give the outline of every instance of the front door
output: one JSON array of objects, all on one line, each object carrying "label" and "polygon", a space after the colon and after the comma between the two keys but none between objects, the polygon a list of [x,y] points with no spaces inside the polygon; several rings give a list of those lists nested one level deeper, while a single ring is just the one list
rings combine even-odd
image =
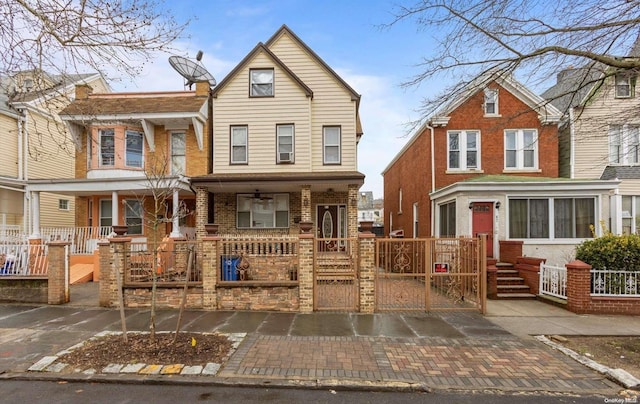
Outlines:
[{"label": "front door", "polygon": [[320,246],[321,251],[332,250],[337,250],[339,245],[342,244],[337,239],[346,237],[346,206],[342,205],[319,205],[317,209],[316,225],[317,231],[317,237],[323,239],[334,239],[323,241],[324,245]]},{"label": "front door", "polygon": [[486,245],[487,251],[486,253],[487,257],[493,257],[493,229],[494,225],[493,220],[493,202],[472,202],[472,231],[473,237],[477,237],[482,234],[486,234],[487,238]]}]

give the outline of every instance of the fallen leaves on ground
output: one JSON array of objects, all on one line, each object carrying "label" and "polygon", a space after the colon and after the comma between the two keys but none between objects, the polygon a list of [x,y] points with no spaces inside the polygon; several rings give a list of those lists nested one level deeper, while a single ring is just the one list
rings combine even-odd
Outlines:
[{"label": "fallen leaves on ground", "polygon": [[568,340],[560,343],[566,347],[601,364],[613,369],[619,368],[624,370],[636,377],[640,379],[640,336],[563,336]]}]

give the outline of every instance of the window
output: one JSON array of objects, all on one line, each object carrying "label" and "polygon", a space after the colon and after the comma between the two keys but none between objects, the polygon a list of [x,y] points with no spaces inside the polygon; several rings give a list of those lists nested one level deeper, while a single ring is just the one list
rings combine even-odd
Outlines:
[{"label": "window", "polygon": [[633,125],[609,125],[609,162],[612,164],[617,164],[632,165],[640,163],[640,127]]},{"label": "window", "polygon": [[537,168],[538,153],[537,144],[537,131],[532,129],[522,129],[518,130],[505,130],[505,167],[508,169],[533,169]]},{"label": "window", "polygon": [[143,166],[143,137],[141,132],[127,130],[125,133],[126,140],[125,161],[126,166],[142,168]]},{"label": "window", "polygon": [[248,126],[231,126],[231,164],[246,164],[248,161]]},{"label": "window", "polygon": [[108,199],[100,200],[100,213],[99,211],[100,219],[100,226],[112,226],[113,222],[112,217],[112,200]]},{"label": "window", "polygon": [[114,129],[110,128],[110,129],[99,129],[100,145],[100,166],[113,166],[115,163],[115,144]]},{"label": "window", "polygon": [[93,227],[93,200],[91,199],[89,199],[87,205],[87,213],[88,211],[87,219],[87,223],[89,227]]},{"label": "window", "polygon": [[324,164],[341,164],[341,128],[337,126],[327,126],[323,128],[323,160]]},{"label": "window", "polygon": [[622,198],[622,230],[623,234],[640,234],[640,195],[633,196],[625,195]]},{"label": "window", "polygon": [[484,90],[484,115],[498,115],[498,89],[490,89],[488,88]]},{"label": "window", "polygon": [[451,131],[447,133],[448,137],[448,168],[454,170],[459,170],[474,169],[478,168],[479,135],[479,131]]},{"label": "window", "polygon": [[446,203],[439,206],[440,213],[439,232],[440,237],[456,237],[456,201],[451,201],[453,202]]},{"label": "window", "polygon": [[250,72],[250,96],[257,97],[274,96],[274,69],[251,69]]},{"label": "window", "polygon": [[125,225],[128,226],[127,233],[130,234],[143,234],[142,227],[143,211],[141,202],[138,200],[125,200]]},{"label": "window", "polygon": [[186,140],[185,133],[171,133],[171,174],[184,174],[186,165]]},{"label": "window", "polygon": [[287,124],[285,125],[277,125],[276,129],[277,133],[277,163],[293,163],[294,159],[294,124]]},{"label": "window", "polygon": [[595,224],[595,199],[591,197],[584,198],[515,198],[509,200],[509,238],[538,238],[542,239],[573,238],[587,238],[592,237],[591,226]]},{"label": "window", "polygon": [[632,97],[632,80],[630,75],[626,74],[617,74],[615,77],[615,98],[628,98]]},{"label": "window", "polygon": [[289,227],[289,194],[239,194],[237,197],[237,228],[285,228]]},{"label": "window", "polygon": [[69,200],[63,199],[59,199],[59,210],[69,211]]}]

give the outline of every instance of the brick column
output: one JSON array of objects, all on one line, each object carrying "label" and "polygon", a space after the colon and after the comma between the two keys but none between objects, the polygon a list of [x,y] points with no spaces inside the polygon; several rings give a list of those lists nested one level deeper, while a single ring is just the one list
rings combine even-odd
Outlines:
[{"label": "brick column", "polygon": [[588,312],[591,296],[590,298],[591,288],[591,273],[590,275],[591,266],[579,260],[576,260],[564,265],[567,269],[567,309],[575,313],[584,313]]},{"label": "brick column", "polygon": [[126,253],[130,249],[131,237],[117,237],[108,239],[112,246],[113,255],[111,262],[111,266],[109,270],[113,287],[112,289],[113,293],[111,296],[111,306],[118,307],[118,288],[117,286],[118,282],[117,277],[119,276],[124,285],[124,272],[127,264]]},{"label": "brick column", "polygon": [[208,216],[209,194],[207,188],[203,187],[195,187],[196,193],[196,238],[201,239],[207,235],[204,225],[208,223]]},{"label": "brick column", "polygon": [[220,264],[218,257],[218,243],[220,240],[220,236],[207,236],[202,239],[201,247],[202,269],[203,305],[203,309],[216,310],[217,308],[217,297],[216,288],[218,280]]},{"label": "brick column", "polygon": [[375,236],[372,232],[359,233],[359,258],[360,308],[360,312],[367,313],[373,313],[375,309]]},{"label": "brick column", "polygon": [[113,266],[112,267],[113,252],[109,241],[102,240],[98,242],[99,266],[100,277],[99,290],[99,305],[102,307],[111,307],[113,306],[117,296],[116,279],[114,275]]},{"label": "brick column", "polygon": [[313,275],[313,267],[314,263],[313,250],[313,244],[315,240],[313,234],[304,233],[299,235],[299,267],[298,272],[299,294],[299,310],[303,313],[308,313],[313,311],[314,288]]},{"label": "brick column", "polygon": [[301,188],[301,222],[311,222],[315,219],[312,216],[311,185],[303,185]]},{"label": "brick column", "polygon": [[347,208],[348,216],[347,223],[348,227],[347,231],[348,233],[348,237],[356,237],[358,233],[358,207],[357,203],[359,194],[359,186],[354,184],[348,185]]},{"label": "brick column", "polygon": [[48,270],[48,304],[54,305],[68,303],[69,301],[68,285],[69,281],[69,275],[67,271],[67,252],[65,248],[71,244],[66,241],[55,241],[48,244],[48,259],[49,263]]}]

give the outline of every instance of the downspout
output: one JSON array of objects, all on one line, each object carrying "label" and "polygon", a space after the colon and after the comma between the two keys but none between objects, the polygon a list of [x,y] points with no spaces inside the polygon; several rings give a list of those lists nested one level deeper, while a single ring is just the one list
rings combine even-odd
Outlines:
[{"label": "downspout", "polygon": [[[431,193],[435,191],[435,164],[434,159],[435,155],[434,146],[434,128],[427,122],[426,126],[430,131],[430,150],[431,154],[430,158],[431,162]],[[431,213],[430,217],[431,227],[431,237],[435,237],[435,201],[431,200]]]},{"label": "downspout", "polygon": [[[29,178],[28,163],[29,138],[28,121],[28,113],[23,108],[22,113],[23,121],[22,132],[23,138],[21,154],[23,170],[21,179],[27,182]],[[31,233],[33,224],[32,217],[33,213],[32,211],[33,207],[31,203],[31,192],[25,192],[25,196],[23,208],[23,227],[25,231]]]},{"label": "downspout", "polygon": [[573,106],[569,110],[569,117],[570,139],[570,145],[569,143],[570,151],[570,178],[572,179],[574,178],[575,162],[575,143],[574,145],[575,139],[574,121],[574,117]]},{"label": "downspout", "polygon": [[23,162],[24,158],[23,151],[23,144],[24,140],[23,131],[25,126],[27,126],[22,124],[26,121],[23,110],[21,110],[17,121],[18,127],[18,179],[22,181],[24,173]]}]

